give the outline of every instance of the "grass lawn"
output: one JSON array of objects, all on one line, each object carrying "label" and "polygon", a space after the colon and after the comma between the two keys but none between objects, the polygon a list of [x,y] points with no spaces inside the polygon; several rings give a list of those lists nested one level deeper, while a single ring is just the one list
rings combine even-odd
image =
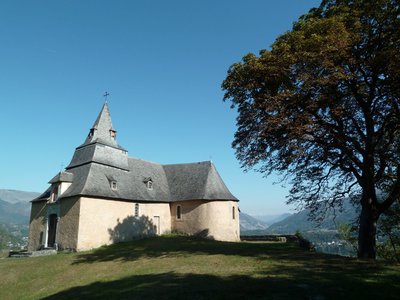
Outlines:
[{"label": "grass lawn", "polygon": [[6,258],[0,259],[0,299],[173,299],[400,299],[400,266],[381,262],[372,262],[308,252],[294,244],[287,243],[249,242],[234,243],[218,242],[180,236],[166,236],[103,247],[92,251],[33,258],[13,259]]}]

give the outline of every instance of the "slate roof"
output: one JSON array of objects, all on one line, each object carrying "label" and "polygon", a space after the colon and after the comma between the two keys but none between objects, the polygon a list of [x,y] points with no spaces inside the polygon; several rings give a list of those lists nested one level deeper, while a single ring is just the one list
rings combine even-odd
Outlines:
[{"label": "slate roof", "polygon": [[114,131],[116,134],[116,130],[113,127],[110,114],[109,109],[107,102],[105,102],[102,109],[92,127],[84,143],[79,148],[92,143],[100,143],[106,145],[123,150],[125,150],[117,143],[115,138],[112,137],[110,131]]},{"label": "slate roof", "polygon": [[231,194],[216,169],[213,163],[209,161],[202,162],[183,164],[179,164],[165,165],[163,166],[170,189],[172,200],[175,201],[195,199],[210,200],[233,200],[237,201],[238,199]]},{"label": "slate roof", "polygon": [[31,201],[31,202],[35,202],[46,201],[50,198],[51,192],[51,185],[49,188],[36,198],[32,200]]},{"label": "slate roof", "polygon": [[66,182],[73,182],[73,173],[65,172],[59,172],[58,174],[49,181],[49,183]]},{"label": "slate roof", "polygon": [[[219,175],[213,163],[209,161],[193,163],[164,165],[127,156],[126,150],[119,146],[109,133],[113,130],[107,102],[105,103],[91,131],[84,144],[76,148],[74,155],[66,171],[56,175],[49,183],[66,182],[72,182],[70,186],[59,198],[65,198],[75,196],[83,196],[146,202],[169,202],[189,200],[228,200],[239,201],[230,192]],[[46,192],[32,201],[42,201],[50,197],[50,187]],[[150,179],[153,183],[150,190],[146,184]],[[117,183],[117,188],[113,190],[111,182]]]}]

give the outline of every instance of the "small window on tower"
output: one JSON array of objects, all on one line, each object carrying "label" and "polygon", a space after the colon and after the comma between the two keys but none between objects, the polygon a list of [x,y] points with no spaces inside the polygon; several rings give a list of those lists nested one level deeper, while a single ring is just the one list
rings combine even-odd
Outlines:
[{"label": "small window on tower", "polygon": [[117,190],[117,182],[115,181],[111,181],[110,184],[112,190]]},{"label": "small window on tower", "polygon": [[235,214],[236,210],[235,212],[235,206],[233,206],[232,209],[232,219],[235,219]]},{"label": "small window on tower", "polygon": [[150,190],[154,189],[153,188],[153,182],[150,180],[149,180],[146,185],[148,186],[146,187]]}]

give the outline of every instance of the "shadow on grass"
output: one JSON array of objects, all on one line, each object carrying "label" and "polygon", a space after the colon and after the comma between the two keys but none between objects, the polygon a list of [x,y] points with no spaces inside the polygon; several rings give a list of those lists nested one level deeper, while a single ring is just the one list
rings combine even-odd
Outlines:
[{"label": "shadow on grass", "polygon": [[96,249],[88,253],[84,253],[77,256],[74,264],[99,262],[119,260],[126,261],[133,261],[143,257],[154,258],[167,255],[172,256],[179,256],[197,254],[203,254],[214,255],[218,254],[225,255],[246,256],[264,258],[271,255],[283,258],[287,257],[288,253],[303,256],[309,254],[295,244],[285,243],[257,243],[235,242],[222,242],[186,236],[161,236],[136,241],[114,244]]},{"label": "shadow on grass", "polygon": [[248,299],[249,294],[255,298],[259,298],[284,291],[283,296],[295,295],[296,290],[290,291],[284,288],[284,282],[277,284],[274,280],[254,279],[244,276],[237,276],[225,278],[221,278],[213,275],[185,274],[184,275],[171,272],[152,275],[145,275],[131,276],[117,280],[108,282],[96,282],[87,286],[75,287],[65,291],[55,294],[43,299],[228,299]]},{"label": "shadow on grass", "polygon": [[379,262],[369,261],[360,261],[356,259],[310,252],[293,243],[237,243],[219,242],[184,236],[169,236],[165,237],[157,237],[103,247],[87,253],[79,254],[73,264],[91,263],[109,261],[132,261],[142,258],[173,257],[196,255],[214,255],[243,256],[256,261],[260,268],[255,274],[257,278],[250,276],[218,277],[213,275],[211,269],[209,274],[184,274],[170,273],[133,276],[110,282],[97,282],[86,286],[73,288],[53,296],[47,299],[95,298],[170,299],[257,299],[261,298],[288,299],[358,299],[397,299],[400,292],[400,268]]},{"label": "shadow on grass", "polygon": [[339,299],[397,299],[399,290],[390,286],[382,290],[383,285],[363,281],[357,282],[350,277],[334,278],[306,278],[306,274],[299,269],[291,276],[284,278],[265,276],[258,278],[243,276],[220,277],[207,274],[180,274],[172,272],[168,273],[130,276],[118,280],[103,282],[97,282],[84,286],[74,287],[43,299]]},{"label": "shadow on grass", "polygon": [[171,235],[173,236],[158,236],[134,241],[118,243],[98,248],[86,253],[78,254],[73,264],[90,263],[112,261],[134,261],[141,258],[174,257],[193,255],[221,255],[249,257],[260,260],[269,260],[277,262],[282,262],[284,266],[291,265],[289,266],[299,265],[305,270],[310,269],[315,270],[319,268],[324,269],[328,268],[333,272],[352,272],[358,269],[379,271],[380,268],[384,268],[387,264],[375,261],[363,261],[352,258],[313,252],[300,247],[296,242],[291,243],[271,242],[224,242],[209,240],[191,236]]}]

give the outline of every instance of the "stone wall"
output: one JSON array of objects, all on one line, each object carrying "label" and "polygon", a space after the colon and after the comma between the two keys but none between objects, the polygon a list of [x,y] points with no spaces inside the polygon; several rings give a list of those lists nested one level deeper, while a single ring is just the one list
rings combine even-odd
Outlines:
[{"label": "stone wall", "polygon": [[[171,205],[172,230],[193,235],[198,235],[204,237],[222,241],[240,241],[240,236],[239,215],[237,202],[233,201],[213,201],[193,200],[191,201],[185,201],[173,202]],[[181,205],[181,219],[177,219],[177,206]]]},{"label": "stone wall", "polygon": [[59,219],[56,238],[56,242],[59,248],[64,249],[77,250],[77,245],[79,224],[80,206],[80,197],[73,197],[71,198],[63,198],[59,200],[60,206]]},{"label": "stone wall", "polygon": [[171,231],[170,208],[168,203],[139,203],[139,217],[134,216],[136,203],[123,201],[82,197],[80,200],[80,211],[78,241],[77,250],[85,250],[117,242],[126,241],[146,236],[166,233]]},{"label": "stone wall", "polygon": [[47,228],[46,219],[47,210],[46,205],[47,201],[41,201],[39,202],[33,202],[32,204],[30,220],[29,229],[28,247],[28,251],[34,251],[39,249],[44,243],[45,236],[45,232]]}]

